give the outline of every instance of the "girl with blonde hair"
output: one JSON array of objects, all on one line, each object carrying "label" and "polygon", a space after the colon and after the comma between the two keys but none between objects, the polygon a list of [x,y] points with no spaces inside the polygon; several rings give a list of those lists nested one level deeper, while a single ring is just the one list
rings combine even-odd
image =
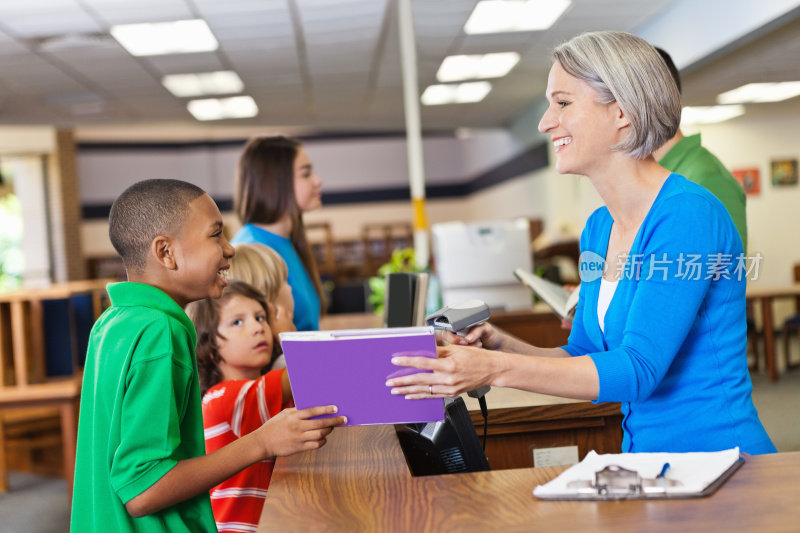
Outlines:
[{"label": "girl with blonde hair", "polygon": [[288,270],[286,264],[277,252],[265,245],[256,243],[240,243],[235,246],[236,253],[230,262],[229,276],[233,280],[242,281],[252,286],[262,294],[269,308],[269,324],[274,338],[273,347],[273,356],[270,366],[273,370],[285,366],[281,352],[279,341],[279,333],[286,331],[296,331],[293,321],[294,311],[294,302],[291,288],[288,283]]}]

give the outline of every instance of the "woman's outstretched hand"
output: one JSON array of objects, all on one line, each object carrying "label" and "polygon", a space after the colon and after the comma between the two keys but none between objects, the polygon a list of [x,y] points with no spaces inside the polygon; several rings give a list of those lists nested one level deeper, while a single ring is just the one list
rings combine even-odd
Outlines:
[{"label": "woman's outstretched hand", "polygon": [[504,339],[503,335],[488,322],[484,322],[475,326],[463,337],[446,330],[436,330],[436,334],[437,344],[443,346],[454,345],[482,347],[489,350],[496,350],[500,349],[503,343]]},{"label": "woman's outstretched hand", "polygon": [[498,366],[499,356],[484,349],[473,346],[452,345],[438,347],[438,359],[406,355],[399,351],[392,359],[392,363],[398,366],[415,368],[426,371],[391,379],[386,382],[392,394],[403,395],[408,399],[416,399],[452,397],[485,385],[491,385]]}]

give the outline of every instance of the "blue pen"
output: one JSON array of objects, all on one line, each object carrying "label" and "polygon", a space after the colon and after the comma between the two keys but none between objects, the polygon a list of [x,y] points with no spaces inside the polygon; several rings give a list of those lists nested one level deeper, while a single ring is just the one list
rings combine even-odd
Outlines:
[{"label": "blue pen", "polygon": [[656,479],[660,479],[665,477],[666,474],[670,467],[670,463],[666,462],[662,467],[660,472],[656,477]]}]

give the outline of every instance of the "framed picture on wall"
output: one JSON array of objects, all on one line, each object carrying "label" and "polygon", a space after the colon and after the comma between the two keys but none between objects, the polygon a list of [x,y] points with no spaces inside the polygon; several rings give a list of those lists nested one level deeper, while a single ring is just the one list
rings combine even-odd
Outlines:
[{"label": "framed picture on wall", "polygon": [[742,187],[746,195],[756,195],[760,193],[760,172],[758,168],[744,168],[742,169],[738,169],[732,170],[732,174]]},{"label": "framed picture on wall", "polygon": [[773,160],[771,163],[771,174],[773,186],[798,185],[798,159],[784,159],[782,160]]}]

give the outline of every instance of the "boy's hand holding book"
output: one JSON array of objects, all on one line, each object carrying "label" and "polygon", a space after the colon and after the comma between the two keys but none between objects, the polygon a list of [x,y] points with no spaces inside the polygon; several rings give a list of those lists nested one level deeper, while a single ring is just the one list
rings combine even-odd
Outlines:
[{"label": "boy's hand holding book", "polygon": [[317,406],[306,409],[298,410],[294,408],[285,409],[265,423],[256,431],[260,433],[259,438],[266,452],[265,457],[286,456],[303,451],[318,449],[326,443],[326,437],[335,427],[346,423],[347,419],[343,416],[312,419],[316,417],[336,413],[338,409],[334,406]]}]

